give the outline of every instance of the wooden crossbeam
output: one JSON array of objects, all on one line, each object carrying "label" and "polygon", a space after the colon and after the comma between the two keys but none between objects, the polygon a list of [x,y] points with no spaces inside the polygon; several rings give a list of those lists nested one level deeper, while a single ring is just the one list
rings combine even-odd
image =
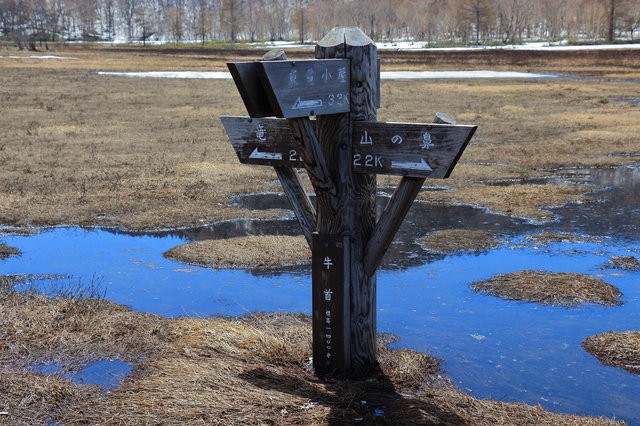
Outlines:
[{"label": "wooden crossbeam", "polygon": [[[421,177],[411,177],[407,176],[402,178],[378,221],[366,246],[364,258],[364,268],[365,272],[368,276],[372,276],[378,267],[416,197],[424,184],[425,178]],[[436,123],[456,125],[456,123],[454,119],[443,113],[437,113],[431,122]]]}]

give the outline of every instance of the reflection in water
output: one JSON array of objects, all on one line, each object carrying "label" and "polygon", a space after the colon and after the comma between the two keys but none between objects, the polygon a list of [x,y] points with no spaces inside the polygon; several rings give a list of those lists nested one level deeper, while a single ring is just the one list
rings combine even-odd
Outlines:
[{"label": "reflection in water", "polygon": [[[637,272],[599,270],[611,256],[629,255],[640,251],[638,181],[640,169],[626,168],[572,174],[571,180],[609,188],[596,194],[597,201],[553,209],[562,218],[550,224],[536,225],[466,206],[440,206],[416,202],[409,214],[378,276],[378,331],[394,333],[402,338],[396,345],[424,351],[447,360],[445,368],[456,383],[476,397],[540,404],[551,411],[624,417],[633,425],[640,426],[640,377],[602,364],[579,347],[585,337],[607,331],[637,330],[640,323],[640,289]],[[256,273],[191,267],[162,258],[161,252],[188,241],[266,233],[299,234],[296,220],[276,221],[240,221],[219,223],[203,229],[147,235],[98,230],[60,229],[29,237],[5,236],[3,241],[20,249],[24,255],[0,262],[1,274],[71,274],[89,279],[95,274],[104,277],[108,298],[137,310],[169,316],[188,315],[239,315],[252,311],[311,312],[311,280],[309,267]],[[512,302],[474,293],[468,286],[471,282],[525,269],[540,269],[596,275],[623,291],[625,305],[616,308],[588,307],[565,309]],[[452,228],[494,231],[512,243],[487,252],[431,256],[414,243],[416,239],[433,230]],[[556,243],[540,247],[526,240],[526,234],[546,231],[569,232],[605,237],[606,244],[586,243]],[[265,197],[262,202],[270,208],[283,206],[283,197]],[[262,195],[235,201],[249,204]]]}]

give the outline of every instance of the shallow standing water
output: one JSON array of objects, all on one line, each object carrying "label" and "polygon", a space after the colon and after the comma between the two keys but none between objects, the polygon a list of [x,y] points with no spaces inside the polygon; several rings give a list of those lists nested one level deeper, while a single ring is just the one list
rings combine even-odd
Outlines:
[{"label": "shallow standing water", "polygon": [[[395,346],[413,348],[446,359],[445,370],[462,389],[477,397],[542,405],[550,411],[625,418],[631,425],[640,425],[640,377],[616,368],[604,366],[580,348],[581,341],[588,336],[608,331],[639,330],[640,321],[640,273],[600,268],[613,255],[640,255],[640,194],[636,188],[640,178],[640,168],[628,167],[565,178],[570,184],[595,183],[613,188],[600,192],[600,201],[555,209],[562,219],[545,225],[535,225],[464,206],[445,207],[416,202],[378,275],[378,331],[395,333],[402,338]],[[0,274],[48,274],[71,275],[89,283],[94,275],[103,278],[108,298],[138,310],[169,316],[190,315],[238,315],[253,311],[311,312],[311,287],[310,268],[287,268],[266,272],[215,270],[184,265],[162,258],[162,252],[182,243],[199,239],[270,233],[298,233],[295,220],[283,221],[234,221],[196,230],[139,235],[107,230],[57,229],[30,237],[6,236],[1,240],[20,249],[24,255],[0,262]],[[575,272],[597,276],[618,287],[624,294],[624,306],[611,308],[595,306],[565,309],[502,300],[472,292],[468,284],[500,274],[527,269],[541,269],[557,272]],[[433,230],[453,228],[494,231],[510,242],[487,252],[434,255],[423,251],[414,240]],[[602,243],[556,243],[540,247],[526,240],[526,235],[545,231],[568,232],[604,237]],[[253,206],[262,199],[271,205],[274,196],[267,194],[252,198]]]}]

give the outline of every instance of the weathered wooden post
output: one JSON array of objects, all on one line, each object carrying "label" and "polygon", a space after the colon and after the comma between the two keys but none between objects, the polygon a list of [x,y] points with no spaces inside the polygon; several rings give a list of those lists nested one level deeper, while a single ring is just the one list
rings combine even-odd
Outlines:
[{"label": "weathered wooden post", "polygon": [[[260,62],[230,63],[229,67],[251,117],[220,117],[241,163],[274,166],[312,250],[313,364],[317,373],[365,371],[376,364],[376,269],[426,178],[448,178],[475,130],[475,126],[458,126],[445,114],[437,114],[432,124],[376,122],[380,91],[378,58],[375,44],[357,28],[335,28],[316,45],[316,60],[286,61],[282,53],[268,54]],[[376,223],[376,174],[391,174],[403,177],[380,219]],[[305,167],[315,191],[317,211],[311,206],[295,167]],[[274,115],[280,119],[265,118]]]},{"label": "weathered wooden post", "polygon": [[[313,264],[313,295],[322,302],[326,302],[321,295],[329,288],[344,298],[335,304],[332,309],[325,309],[323,304],[314,308],[314,368],[321,371],[342,370],[362,370],[374,365],[376,344],[376,273],[366,275],[364,269],[364,251],[375,225],[376,217],[376,175],[371,173],[355,173],[353,169],[354,159],[352,137],[354,121],[377,121],[377,103],[380,85],[377,49],[373,41],[357,28],[334,28],[316,45],[316,59],[349,58],[350,93],[337,93],[329,101],[339,102],[347,99],[351,109],[346,113],[317,116],[316,133],[329,168],[330,177],[336,182],[336,194],[317,194],[318,198],[335,197],[337,208],[328,215],[319,212],[314,245],[317,249],[330,248],[323,257],[321,253]],[[344,268],[323,268],[325,258]],[[325,324],[335,319],[326,316],[330,313],[338,318],[332,330]],[[340,341],[344,347],[334,337],[336,333],[344,335]],[[316,360],[316,353],[324,354],[323,359]],[[344,246],[341,251],[336,245]],[[332,353],[335,348],[340,352]]]}]

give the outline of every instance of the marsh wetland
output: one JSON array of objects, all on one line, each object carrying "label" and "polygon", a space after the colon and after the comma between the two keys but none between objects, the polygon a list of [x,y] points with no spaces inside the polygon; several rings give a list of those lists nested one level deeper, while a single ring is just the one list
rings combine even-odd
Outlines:
[{"label": "marsh wetland", "polygon": [[[618,267],[617,260],[640,257],[637,136],[640,113],[635,103],[616,100],[637,98],[636,52],[615,64],[612,59],[568,63],[565,57],[519,59],[521,63],[496,63],[496,69],[578,75],[578,79],[527,80],[383,81],[381,121],[423,121],[438,109],[480,129],[449,181],[428,181],[389,251],[378,277],[378,332],[397,336],[382,353],[383,374],[375,386],[317,381],[304,369],[309,350],[304,315],[311,312],[309,265],[236,270],[171,261],[162,253],[192,242],[267,235],[294,236],[300,232],[270,170],[239,165],[217,118],[222,114],[245,114],[231,80],[159,80],[82,74],[76,72],[186,69],[220,71],[220,63],[205,51],[166,55],[156,50],[129,52],[72,47],[59,53],[74,60],[1,59],[0,216],[4,258],[0,264],[0,275],[22,278],[9,288],[31,295],[25,300],[3,289],[2,322],[13,326],[4,329],[2,398],[7,424],[55,421],[181,424],[198,420],[228,424],[394,424],[437,421],[447,424],[607,424],[607,420],[559,416],[507,402],[543,406],[548,412],[614,418],[638,426],[640,376],[602,363],[580,346],[585,338],[609,331],[638,330],[640,294],[637,269]],[[603,280],[623,293],[614,306],[543,304],[497,298],[472,289],[472,283],[521,271],[580,274]],[[64,381],[100,361],[121,361],[134,368],[117,390],[96,393],[90,385]],[[419,240],[438,230],[480,231],[496,239],[490,246],[438,250]],[[19,396],[20,384],[32,380],[46,392],[46,379],[57,389],[56,400],[39,403],[46,412],[36,419],[31,401]],[[99,284],[101,305],[84,305],[76,292],[59,301],[54,294],[79,282]],[[47,305],[34,294],[48,294],[57,314],[25,319],[25,310]],[[444,60],[428,65],[415,53],[405,68],[436,69],[453,65]],[[203,399],[212,390],[224,389],[234,407]],[[379,178],[381,205],[396,182],[390,178]],[[482,69],[472,56],[458,69]],[[438,383],[449,379],[471,398]],[[200,369],[229,371],[230,376],[216,377]],[[159,397],[166,412],[150,416]],[[337,389],[359,405],[332,397]],[[174,373],[174,390],[160,380]],[[258,311],[271,313],[259,320],[248,314]],[[234,386],[253,398],[250,402],[235,393]],[[39,342],[31,335],[40,324]],[[84,332],[91,343],[82,349]]]}]

